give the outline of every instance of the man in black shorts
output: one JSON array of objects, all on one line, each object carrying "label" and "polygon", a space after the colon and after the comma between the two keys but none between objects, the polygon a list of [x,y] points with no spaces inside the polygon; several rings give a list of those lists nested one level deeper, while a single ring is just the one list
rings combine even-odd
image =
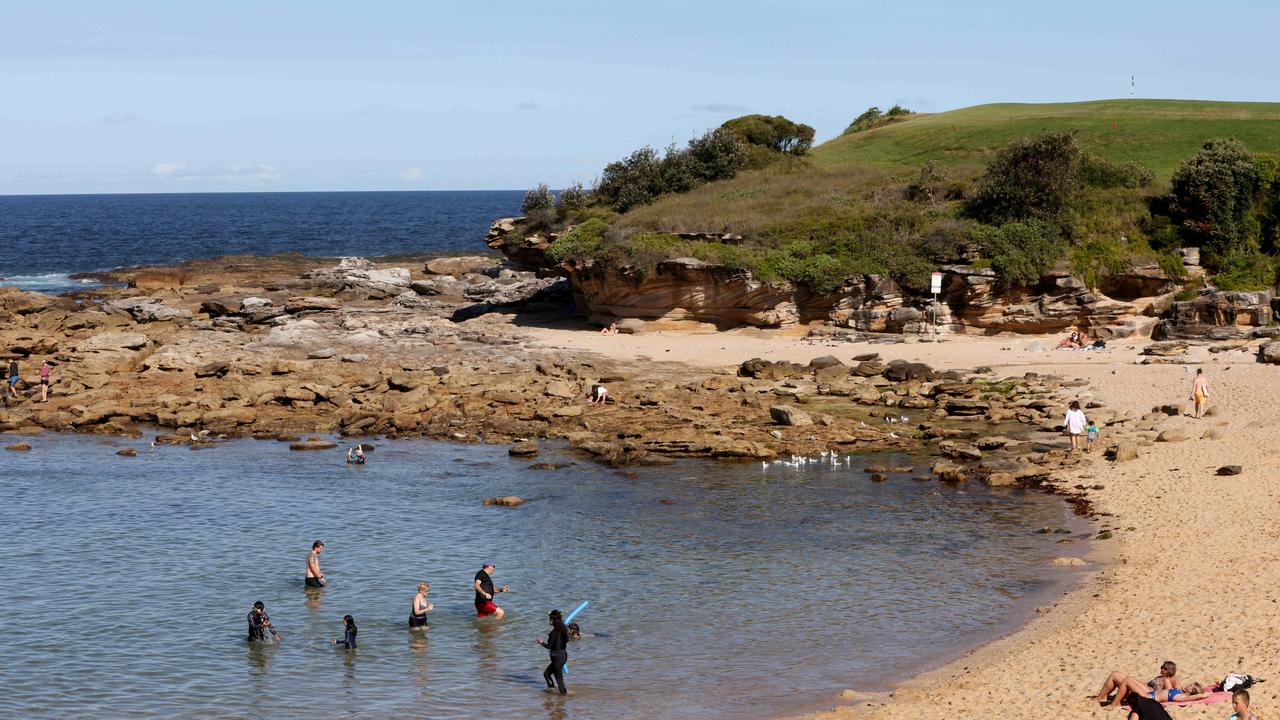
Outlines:
[{"label": "man in black shorts", "polygon": [[320,568],[318,558],[319,554],[324,550],[324,543],[317,539],[313,544],[312,548],[308,555],[306,566],[305,583],[308,588],[319,588],[324,587],[327,583],[324,574]]}]

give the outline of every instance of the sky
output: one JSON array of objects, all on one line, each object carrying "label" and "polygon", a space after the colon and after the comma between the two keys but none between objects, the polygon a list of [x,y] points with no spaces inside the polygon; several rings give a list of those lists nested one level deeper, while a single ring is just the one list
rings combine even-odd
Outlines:
[{"label": "sky", "polygon": [[987,102],[1053,102],[1128,97],[1132,74],[1138,97],[1280,101],[1274,74],[1280,4],[1258,1],[1166,2],[782,1],[510,2],[325,2],[16,2],[0,0],[0,194],[354,190],[517,189],[593,182],[603,165],[640,147],[678,143],[744,113],[782,114],[815,127],[819,141],[834,137],[866,107],[898,104],[933,113]]}]

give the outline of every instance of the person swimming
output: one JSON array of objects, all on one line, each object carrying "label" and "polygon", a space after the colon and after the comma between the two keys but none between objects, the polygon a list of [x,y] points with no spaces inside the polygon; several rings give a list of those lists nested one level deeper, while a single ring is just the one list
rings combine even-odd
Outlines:
[{"label": "person swimming", "polygon": [[408,624],[410,628],[424,627],[428,626],[427,612],[433,610],[433,605],[427,602],[426,597],[429,591],[430,585],[426,581],[418,583],[418,591],[412,602]]},{"label": "person swimming", "polygon": [[343,646],[347,649],[354,649],[357,647],[356,638],[358,629],[354,620],[353,616],[348,614],[344,616],[343,620],[344,626],[344,638],[332,640],[332,644],[336,646],[339,645]]}]

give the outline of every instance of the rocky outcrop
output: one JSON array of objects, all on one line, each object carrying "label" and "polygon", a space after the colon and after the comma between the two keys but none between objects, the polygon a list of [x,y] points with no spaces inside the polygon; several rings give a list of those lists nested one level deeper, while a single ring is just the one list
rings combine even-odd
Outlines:
[{"label": "rocky outcrop", "polygon": [[303,279],[310,281],[315,288],[328,290],[336,293],[345,292],[361,297],[378,299],[394,297],[410,289],[411,275],[407,268],[392,268],[378,269],[369,261],[362,258],[342,258],[338,266],[309,271],[302,275]]},{"label": "rocky outcrop", "polygon": [[190,310],[172,307],[163,303],[159,298],[149,297],[136,297],[108,301],[102,305],[105,311],[112,312],[122,312],[128,314],[135,322],[142,323],[159,322],[172,320],[177,321],[189,321],[193,317]]},{"label": "rocky outcrop", "polygon": [[1161,320],[1154,334],[1157,339],[1221,340],[1242,339],[1252,337],[1257,329],[1270,324],[1274,317],[1272,306],[1273,300],[1272,293],[1265,291],[1243,292],[1206,291],[1193,300],[1173,302],[1165,318]]}]

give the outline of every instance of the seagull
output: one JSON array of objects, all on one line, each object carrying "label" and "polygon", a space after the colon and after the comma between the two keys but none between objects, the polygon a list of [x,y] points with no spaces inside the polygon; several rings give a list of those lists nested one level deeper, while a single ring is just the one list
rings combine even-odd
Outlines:
[{"label": "seagull", "polygon": [[899,437],[895,432],[891,432],[890,435],[891,438],[898,439]]},{"label": "seagull", "polygon": [[767,461],[762,461],[762,472],[767,470],[769,466]]},{"label": "seagull", "polygon": [[193,442],[199,442],[200,438],[194,433],[190,433],[190,440]]},{"label": "seagull", "polygon": [[150,443],[150,445],[152,449],[156,448],[156,443],[153,439]]},{"label": "seagull", "polygon": [[909,422],[909,417],[905,415],[900,415],[899,418],[899,422],[905,423]]}]

